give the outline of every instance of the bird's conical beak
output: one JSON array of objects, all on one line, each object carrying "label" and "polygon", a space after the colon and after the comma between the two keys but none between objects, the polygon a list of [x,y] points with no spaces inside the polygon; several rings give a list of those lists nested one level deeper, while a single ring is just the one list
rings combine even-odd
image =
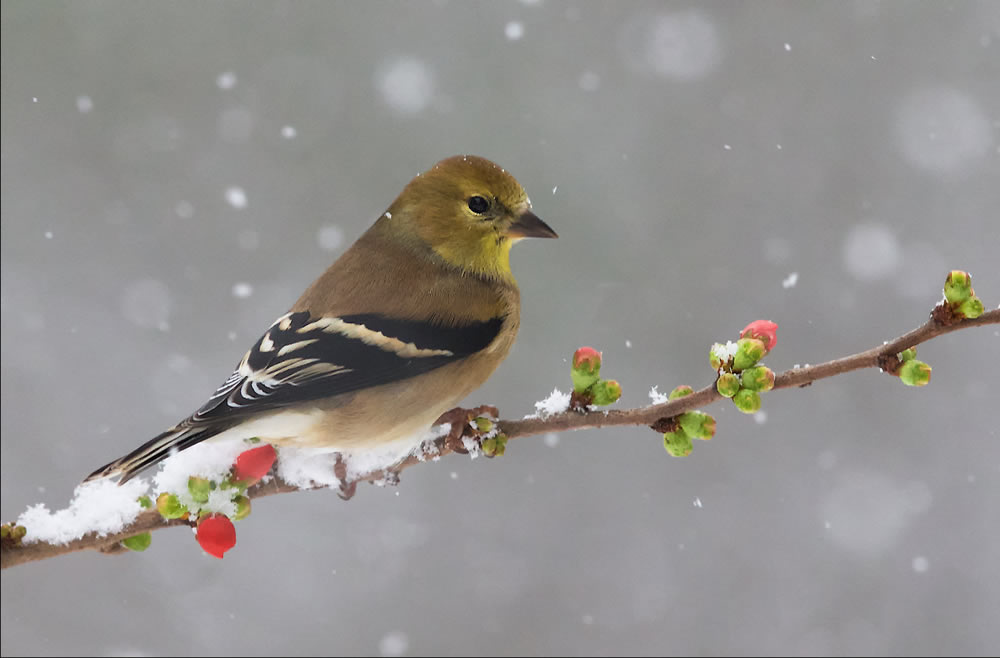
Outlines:
[{"label": "bird's conical beak", "polygon": [[530,211],[525,210],[507,230],[507,236],[513,238],[535,237],[542,238],[557,238],[558,236],[554,230],[538,217]]}]

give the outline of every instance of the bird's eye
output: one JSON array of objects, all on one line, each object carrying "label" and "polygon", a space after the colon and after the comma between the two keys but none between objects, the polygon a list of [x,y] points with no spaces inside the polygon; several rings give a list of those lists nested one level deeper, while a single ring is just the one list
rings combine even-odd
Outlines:
[{"label": "bird's eye", "polygon": [[490,205],[489,201],[485,198],[477,195],[469,198],[467,202],[470,210],[477,214],[483,214],[489,209]]}]

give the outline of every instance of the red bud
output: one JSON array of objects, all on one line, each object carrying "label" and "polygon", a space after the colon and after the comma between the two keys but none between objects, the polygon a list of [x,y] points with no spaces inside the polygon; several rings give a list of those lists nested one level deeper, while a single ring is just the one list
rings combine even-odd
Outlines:
[{"label": "red bud", "polygon": [[237,457],[233,469],[233,480],[254,483],[267,474],[273,465],[276,458],[276,452],[273,446],[268,443],[259,447],[245,451]]},{"label": "red bud", "polygon": [[236,535],[235,528],[231,520],[223,515],[214,514],[205,518],[198,524],[196,538],[203,550],[213,556],[222,559],[226,551],[234,547],[236,543]]},{"label": "red bud", "polygon": [[592,372],[601,365],[601,353],[593,348],[584,346],[580,348],[574,353],[572,365],[574,369],[585,368],[588,372]]},{"label": "red bud", "polygon": [[764,344],[767,351],[773,350],[776,344],[776,333],[778,326],[777,324],[766,320],[757,320],[747,325],[740,333],[741,338],[749,337],[761,340]]}]

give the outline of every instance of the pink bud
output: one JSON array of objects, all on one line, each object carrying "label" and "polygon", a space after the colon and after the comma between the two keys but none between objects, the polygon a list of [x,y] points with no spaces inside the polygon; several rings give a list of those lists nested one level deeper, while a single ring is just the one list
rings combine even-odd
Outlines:
[{"label": "pink bud", "polygon": [[583,369],[588,372],[592,372],[601,365],[601,353],[590,347],[580,347],[574,354],[572,365],[574,369]]},{"label": "pink bud", "polygon": [[765,320],[757,320],[747,325],[740,334],[740,338],[751,337],[761,340],[764,344],[767,351],[773,350],[776,344],[776,333],[778,326],[776,323]]}]

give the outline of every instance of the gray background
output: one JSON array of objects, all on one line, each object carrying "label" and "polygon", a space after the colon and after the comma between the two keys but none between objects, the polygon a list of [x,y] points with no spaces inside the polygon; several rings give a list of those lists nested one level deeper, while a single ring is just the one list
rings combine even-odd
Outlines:
[{"label": "gray background", "polygon": [[[568,356],[582,343],[604,350],[606,373],[624,383],[623,407],[645,404],[649,387],[709,383],[708,346],[761,316],[780,323],[776,370],[860,351],[922,323],[949,268],[968,268],[988,307],[1000,301],[999,231],[1000,3],[560,3],[320,3],[2,2],[2,516],[9,521],[35,501],[62,508],[79,478],[190,412],[222,381],[250,343],[389,203],[411,177],[451,153],[480,153],[514,172],[561,240],[519,244],[512,259],[524,297],[522,332],[513,354],[470,403],[496,403],[506,417],[521,417],[555,386],[568,387]],[[871,370],[765,397],[765,422],[716,404],[719,433],[685,460],[671,459],[648,429],[632,428],[517,440],[502,460],[451,458],[407,471],[396,491],[364,486],[349,504],[323,491],[260,501],[224,562],[204,556],[186,531],[158,532],[150,552],[114,558],[82,553],[2,573],[3,654],[689,654],[986,654],[1000,647],[1000,453],[996,417],[997,330],[988,328],[951,335],[919,349],[934,368],[933,385],[916,391]]]}]

